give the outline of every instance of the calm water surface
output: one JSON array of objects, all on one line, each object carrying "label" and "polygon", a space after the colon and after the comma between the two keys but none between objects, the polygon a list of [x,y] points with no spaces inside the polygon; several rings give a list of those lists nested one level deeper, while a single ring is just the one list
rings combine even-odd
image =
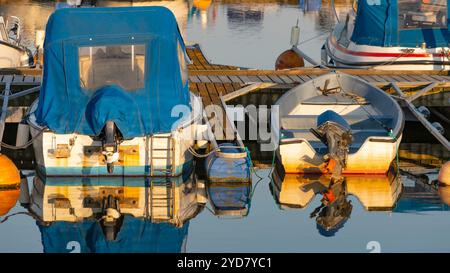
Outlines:
[{"label": "calm water surface", "polygon": [[[30,175],[28,183],[31,194],[30,209],[26,209],[18,203],[14,206],[18,191],[0,190],[0,252],[85,251],[133,251],[242,252],[333,252],[349,251],[362,252],[379,251],[386,252],[409,251],[450,251],[450,214],[449,210],[450,190],[404,176],[346,177],[345,196],[340,202],[346,205],[332,211],[329,221],[342,221],[329,231],[323,229],[310,214],[321,204],[321,189],[328,187],[327,178],[314,178],[291,175],[282,177],[267,170],[260,170],[254,175],[252,184],[214,185],[207,184],[204,192],[199,180],[172,181],[173,199],[164,204],[149,203],[151,180],[128,179],[119,181],[75,179],[43,181]],[[97,1],[97,6],[150,5],[166,5],[175,13],[187,43],[200,43],[211,62],[248,67],[272,69],[277,56],[289,47],[290,27],[300,20],[302,48],[314,58],[319,59],[319,49],[335,21],[328,2],[309,1],[306,7],[302,1],[214,1],[209,5],[196,5],[191,1]],[[44,24],[56,5],[53,1],[0,1],[0,14],[20,16],[24,27],[23,40],[29,47],[33,47],[35,30],[46,28]],[[127,213],[113,242],[106,241],[100,223],[95,220],[105,192],[120,196],[122,212]],[[338,2],[337,14],[344,14],[350,7],[349,3]],[[139,220],[151,212],[155,223]],[[437,179],[435,171],[429,175],[430,181]],[[5,216],[21,212],[6,219]]]}]

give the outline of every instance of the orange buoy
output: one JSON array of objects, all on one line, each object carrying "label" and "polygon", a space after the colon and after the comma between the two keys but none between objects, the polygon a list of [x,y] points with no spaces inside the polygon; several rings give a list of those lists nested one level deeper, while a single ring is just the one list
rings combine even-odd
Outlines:
[{"label": "orange buoy", "polygon": [[20,184],[21,180],[19,171],[12,161],[5,155],[0,154],[0,216],[2,216],[9,212],[9,211],[16,203],[20,195]]},{"label": "orange buoy", "polygon": [[289,49],[280,54],[276,61],[275,65],[275,69],[278,70],[294,68],[299,67],[304,67],[304,59],[292,49]]},{"label": "orange buoy", "polygon": [[20,186],[20,180],[21,180],[19,171],[15,165],[6,155],[2,154],[0,154],[0,189],[8,189],[18,187],[19,184]]},{"label": "orange buoy", "polygon": [[438,192],[441,200],[444,203],[448,205],[450,205],[450,186],[439,186]]},{"label": "orange buoy", "polygon": [[446,185],[450,185],[450,161],[449,161],[442,165],[442,166],[439,173],[438,180],[441,183]]},{"label": "orange buoy", "polygon": [[20,190],[21,189],[18,188],[14,189],[6,189],[4,190],[0,189],[0,216],[4,216],[5,215],[15,206],[20,195]]},{"label": "orange buoy", "polygon": [[201,10],[207,10],[210,6],[212,2],[212,0],[194,0],[193,2],[193,6]]}]

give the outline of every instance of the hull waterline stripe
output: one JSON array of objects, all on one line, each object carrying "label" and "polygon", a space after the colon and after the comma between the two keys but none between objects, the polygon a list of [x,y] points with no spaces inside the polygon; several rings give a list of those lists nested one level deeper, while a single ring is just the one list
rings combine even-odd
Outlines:
[{"label": "hull waterline stripe", "polygon": [[445,57],[445,54],[441,53],[400,53],[372,52],[358,51],[350,50],[338,44],[335,38],[336,37],[331,37],[331,44],[338,50],[346,54],[351,55],[357,56],[372,57],[387,57],[416,58],[427,58],[432,57],[437,58],[441,58]]}]

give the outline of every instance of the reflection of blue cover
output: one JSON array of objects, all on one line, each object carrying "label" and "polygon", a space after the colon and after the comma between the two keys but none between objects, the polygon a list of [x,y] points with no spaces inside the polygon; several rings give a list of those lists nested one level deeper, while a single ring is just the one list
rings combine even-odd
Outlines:
[{"label": "reflection of blue cover", "polygon": [[125,215],[122,226],[115,241],[111,242],[106,241],[100,224],[95,220],[85,220],[81,222],[54,222],[48,227],[38,225],[41,233],[44,252],[49,253],[59,253],[70,252],[73,245],[80,245],[80,252],[105,253],[112,253],[125,252],[133,253],[137,252],[152,253],[178,253],[182,251],[183,241],[187,238],[189,223],[186,223],[183,227],[178,228],[167,223],[152,223],[149,221]]},{"label": "reflection of blue cover", "polygon": [[[88,135],[96,135],[105,125],[87,120],[87,115],[93,113],[90,102],[96,96],[94,91],[87,90],[81,87],[79,76],[78,51],[79,47],[110,45],[145,45],[145,70],[144,87],[133,91],[125,91],[118,88],[109,88],[114,92],[116,99],[104,95],[106,101],[95,106],[100,108],[94,111],[98,115],[95,120],[100,121],[110,118],[116,122],[125,139],[156,133],[170,132],[178,117],[171,117],[172,108],[177,105],[190,106],[188,85],[182,83],[178,53],[178,44],[185,51],[185,46],[174,15],[169,9],[162,7],[121,7],[119,8],[68,8],[56,10],[51,16],[47,24],[44,48],[44,72],[38,107],[36,111],[37,122],[60,134],[77,133]],[[117,116],[117,110],[111,107],[119,107],[131,116],[127,119]],[[121,105],[117,106],[118,97],[126,97]]]}]

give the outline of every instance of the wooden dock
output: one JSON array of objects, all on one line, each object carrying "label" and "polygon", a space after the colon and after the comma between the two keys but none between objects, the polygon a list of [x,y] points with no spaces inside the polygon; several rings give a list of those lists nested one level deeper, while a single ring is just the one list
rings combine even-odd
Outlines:
[{"label": "wooden dock", "polygon": [[[246,94],[254,99],[243,99],[249,104],[266,105],[270,106],[278,97],[291,88],[321,75],[331,72],[333,70],[320,68],[304,68],[285,70],[268,70],[250,69],[227,65],[215,64],[206,58],[199,45],[192,45],[187,48],[187,53],[192,62],[189,66],[189,87],[192,92],[200,96],[205,106],[216,105],[223,108],[223,101],[229,99],[231,104],[235,102],[232,98],[237,97],[235,91],[256,83],[266,83],[271,87],[252,91]],[[393,94],[396,92],[391,85],[397,86],[407,96],[417,96],[414,104],[432,107],[450,107],[450,75],[448,71],[389,71],[358,69],[342,69],[341,72],[353,75],[369,82]],[[24,68],[26,69],[0,69],[0,90],[4,91],[8,87],[10,91],[6,124],[16,124],[23,119],[29,106],[37,98],[41,81],[42,69]],[[230,127],[225,120],[223,124],[224,140],[231,138],[233,134],[228,134]],[[443,153],[439,153],[448,158],[448,150]],[[5,141],[9,143],[6,135]],[[0,95],[1,100],[4,96]]]},{"label": "wooden dock", "polygon": [[[320,68],[305,68],[285,70],[266,70],[239,68],[235,66],[214,64],[206,58],[199,45],[193,45],[188,47],[187,53],[193,63],[189,65],[189,82],[191,91],[201,96],[205,105],[213,104],[220,105],[220,96],[228,94],[250,84],[261,82],[277,84],[271,88],[282,92],[321,75],[328,73],[333,70]],[[433,95],[440,94],[436,100],[441,102],[432,106],[450,106],[450,75],[448,71],[388,71],[361,69],[341,69],[340,71],[363,79],[381,88],[389,89],[391,82],[408,93],[412,94],[426,86],[434,84],[433,88],[425,95]],[[40,85],[42,71],[38,69],[0,69],[0,86],[4,86],[9,82],[13,88],[13,94],[20,91],[22,86],[29,87]]]}]

